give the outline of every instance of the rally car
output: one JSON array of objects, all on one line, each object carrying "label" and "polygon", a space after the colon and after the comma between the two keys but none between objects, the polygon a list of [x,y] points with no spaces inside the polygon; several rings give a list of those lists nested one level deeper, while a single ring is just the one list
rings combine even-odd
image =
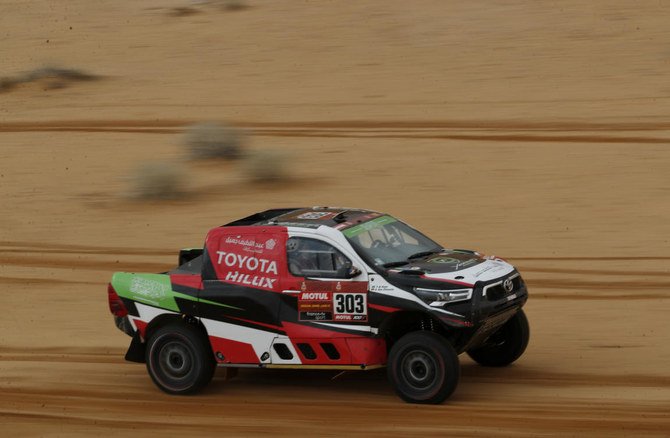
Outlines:
[{"label": "rally car", "polygon": [[459,354],[464,352],[483,366],[506,366],[522,356],[529,341],[529,326],[522,308],[529,296],[519,272],[503,259],[463,249],[446,249],[410,226],[388,214],[358,209],[318,207],[266,210],[210,230],[202,248],[180,250],[178,267],[161,274],[115,272],[108,287],[108,302],[118,328],[133,338],[125,359],[145,363],[150,377],[161,390],[171,394],[195,393],[210,382],[216,367],[240,367],[368,370],[386,366],[388,377],[398,395],[408,403],[440,403],[452,394],[460,378]]}]

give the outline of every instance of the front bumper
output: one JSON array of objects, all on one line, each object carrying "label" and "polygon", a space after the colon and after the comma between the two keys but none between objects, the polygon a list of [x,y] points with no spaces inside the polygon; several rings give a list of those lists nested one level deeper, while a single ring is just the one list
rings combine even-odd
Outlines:
[{"label": "front bumper", "polygon": [[[497,279],[476,285],[473,291],[472,299],[468,302],[454,303],[454,305],[445,307],[446,310],[462,315],[464,320],[460,329],[455,331],[452,342],[456,350],[460,353],[479,346],[492,334],[509,320],[515,313],[521,309],[528,299],[528,292],[525,284],[518,272],[514,271],[510,274]],[[509,278],[513,281],[513,288],[509,292],[504,290],[502,283]],[[455,324],[445,321],[444,315],[439,316],[444,321],[453,329],[459,327]]]},{"label": "front bumper", "polygon": [[[525,283],[518,272],[514,273],[501,279],[492,281],[477,287],[473,297],[473,320],[474,332],[463,348],[464,352],[483,343],[492,334],[509,320],[515,313],[521,309],[528,299],[528,292]],[[504,290],[502,283],[508,279],[513,281],[513,288],[509,291]]]}]

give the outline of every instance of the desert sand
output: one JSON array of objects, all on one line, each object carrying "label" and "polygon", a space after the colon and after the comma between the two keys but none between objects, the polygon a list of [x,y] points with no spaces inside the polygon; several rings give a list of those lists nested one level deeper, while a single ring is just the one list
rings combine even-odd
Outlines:
[{"label": "desert sand", "polygon": [[[662,2],[567,2],[321,1],[246,1],[247,8],[227,9],[217,2],[159,1],[5,1],[0,2],[0,76],[13,78],[47,65],[80,70],[99,77],[89,81],[27,80],[0,91],[0,363],[0,436],[161,435],[165,434],[439,436],[670,436],[670,149],[670,5]],[[106,284],[115,270],[161,272],[175,265],[178,248],[201,245],[207,229],[265,208],[302,205],[339,205],[389,211],[451,248],[471,248],[510,259],[527,279],[531,296],[526,308],[532,330],[530,347],[520,361],[505,369],[483,369],[462,355],[462,379],[453,397],[441,406],[408,405],[396,398],[382,370],[340,375],[326,372],[244,371],[228,382],[221,372],[201,396],[171,397],[156,390],[142,365],[122,360],[130,339],[115,328],[107,307]],[[188,161],[181,134],[188,124],[204,120],[225,121],[249,129],[251,150],[274,149],[290,154],[286,180],[271,184],[252,184],[236,164]],[[176,163],[188,174],[188,196],[168,202],[128,199],[129,176],[140,164],[158,160]]]}]

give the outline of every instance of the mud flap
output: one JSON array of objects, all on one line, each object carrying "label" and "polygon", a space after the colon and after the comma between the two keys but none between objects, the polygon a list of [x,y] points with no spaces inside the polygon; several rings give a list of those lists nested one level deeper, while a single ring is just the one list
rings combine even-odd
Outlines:
[{"label": "mud flap", "polygon": [[127,352],[125,356],[125,360],[133,362],[145,363],[145,344],[141,340],[140,336],[138,332],[133,335],[131,343]]}]

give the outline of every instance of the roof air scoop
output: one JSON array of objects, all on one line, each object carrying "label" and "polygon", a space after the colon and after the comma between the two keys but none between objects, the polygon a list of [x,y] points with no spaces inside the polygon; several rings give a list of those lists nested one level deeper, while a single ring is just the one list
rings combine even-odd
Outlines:
[{"label": "roof air scoop", "polygon": [[335,222],[339,224],[340,223],[346,222],[346,219],[347,221],[345,214],[350,210],[344,210],[335,215],[332,219]]}]

